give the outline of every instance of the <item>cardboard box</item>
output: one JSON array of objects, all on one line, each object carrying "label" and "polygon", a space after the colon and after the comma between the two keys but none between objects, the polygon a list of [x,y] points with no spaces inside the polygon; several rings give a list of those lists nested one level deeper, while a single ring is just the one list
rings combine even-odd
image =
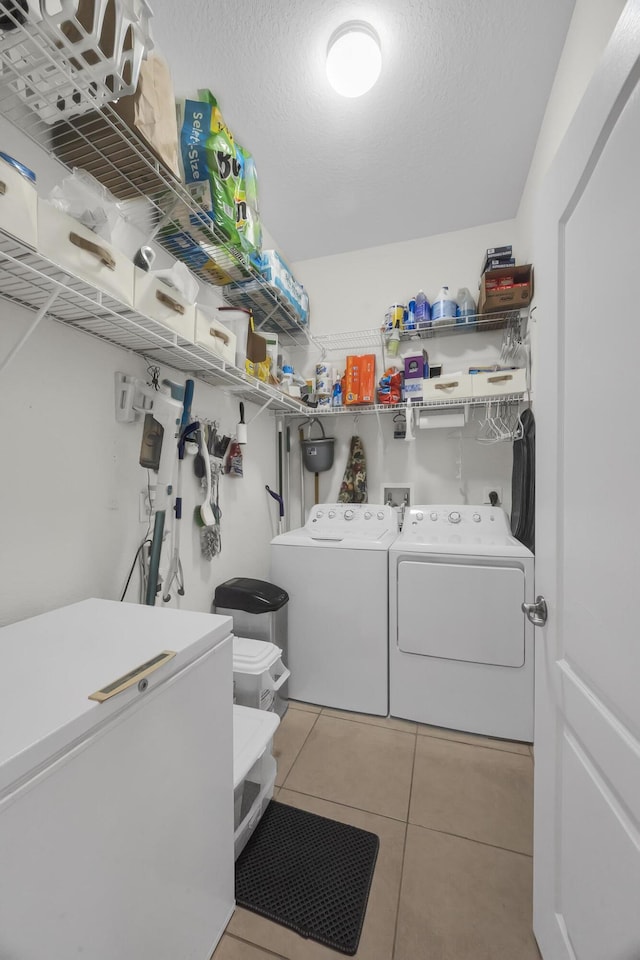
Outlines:
[{"label": "cardboard box", "polygon": [[350,355],[346,358],[344,405],[355,405],[375,402],[375,354],[358,356]]},{"label": "cardboard box", "polygon": [[[174,93],[169,69],[162,57],[152,54],[142,62],[136,93],[119,99],[110,106],[128,130],[118,132],[103,112],[97,111],[56,124],[52,132],[52,145],[55,155],[70,168],[77,167],[88,171],[119,199],[130,199],[145,195],[152,195],[166,188],[166,184],[153,170],[158,161],[170,177],[179,181],[178,140]],[[142,141],[142,153],[148,152],[147,163],[140,155],[140,148],[132,147],[127,138],[129,130]]]},{"label": "cardboard box", "polygon": [[[481,279],[480,292],[478,310],[481,315],[517,310],[527,306],[531,303],[534,291],[533,266],[529,265],[511,266],[492,270],[484,274]],[[506,284],[506,280],[511,280],[511,285]]]}]

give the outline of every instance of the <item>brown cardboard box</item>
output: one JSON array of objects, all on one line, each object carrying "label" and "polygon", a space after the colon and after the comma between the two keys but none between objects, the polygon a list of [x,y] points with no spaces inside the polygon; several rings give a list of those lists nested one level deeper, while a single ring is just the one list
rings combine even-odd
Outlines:
[{"label": "brown cardboard box", "polygon": [[55,125],[52,132],[52,145],[55,155],[71,168],[78,167],[88,171],[120,200],[157,193],[167,186],[155,171],[158,161],[171,179],[180,180],[178,157],[178,137],[173,88],[168,66],[161,57],[151,53],[142,64],[136,93],[113,102],[106,112],[96,111]]},{"label": "brown cardboard box", "polygon": [[375,402],[375,354],[368,354],[360,356],[350,355],[346,357],[346,370],[345,374],[346,388],[344,395],[344,405],[354,405]]},{"label": "brown cardboard box", "polygon": [[[480,290],[478,310],[479,314],[484,315],[496,312],[506,312],[520,309],[529,305],[533,297],[534,284],[533,277],[533,265],[525,265],[505,267],[488,271],[482,276]],[[505,283],[508,279],[512,280],[511,286]]]}]

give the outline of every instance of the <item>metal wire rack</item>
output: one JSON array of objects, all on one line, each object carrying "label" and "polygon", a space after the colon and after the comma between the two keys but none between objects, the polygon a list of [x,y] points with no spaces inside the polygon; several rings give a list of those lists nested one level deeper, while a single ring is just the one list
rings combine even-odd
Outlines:
[{"label": "metal wire rack", "polygon": [[215,386],[221,386],[248,401],[270,405],[275,411],[292,412],[303,409],[298,401],[284,395],[272,386],[247,376],[239,369],[184,339],[158,322],[143,315],[78,278],[71,275],[11,237],[0,232],[0,297],[6,301],[36,311],[44,306],[54,292],[58,295],[46,314],[58,322],[182,371]]},{"label": "metal wire rack", "polygon": [[[372,414],[376,415],[392,413],[406,413],[407,409],[406,402],[395,404],[379,404],[357,405],[335,407],[327,405],[314,408],[304,406],[301,411],[286,411],[285,416],[310,416],[317,417],[342,416],[346,415],[354,417]],[[485,406],[489,403],[494,404],[498,401],[505,404],[516,404],[522,402],[526,395],[523,392],[505,395],[486,397],[468,397],[412,402],[410,409],[413,411],[458,408]]]},{"label": "metal wire rack", "polygon": [[[256,287],[248,295],[257,328],[281,332],[285,340],[295,344],[312,341],[308,329],[301,324],[293,308],[265,280],[246,255],[230,243],[194,199],[186,188],[119,116],[115,105],[103,102],[109,91],[103,89],[105,80],[85,62],[79,71],[57,46],[55,40],[40,23],[20,23],[15,14],[16,4],[0,0],[0,12],[13,25],[13,29],[0,30],[0,113],[43,151],[71,168],[78,165],[91,173],[122,202],[128,222],[175,254],[175,236],[178,231],[193,239],[197,255],[188,260],[189,269],[203,282],[226,287],[230,293],[236,283],[250,279]],[[70,84],[72,97],[81,115],[68,119],[56,119],[57,90],[64,87],[68,103]],[[29,86],[35,76],[40,77],[37,91]],[[50,101],[46,110],[40,106],[47,96]],[[38,112],[28,104],[38,104]]]},{"label": "metal wire rack", "polygon": [[[445,321],[438,320],[436,324],[413,330],[400,331],[400,342],[421,341],[442,337],[474,333],[481,333],[516,328],[524,335],[523,326],[526,322],[526,311],[515,310],[488,315],[468,316],[463,324],[453,319]],[[390,332],[381,326],[379,327],[323,334],[316,333],[313,338],[315,345],[327,352],[335,352],[347,350],[359,350],[366,347],[377,348],[385,345]]]}]

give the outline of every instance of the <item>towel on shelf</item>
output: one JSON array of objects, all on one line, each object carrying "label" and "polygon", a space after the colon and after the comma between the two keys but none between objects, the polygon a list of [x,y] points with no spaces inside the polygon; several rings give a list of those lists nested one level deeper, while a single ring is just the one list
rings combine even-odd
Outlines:
[{"label": "towel on shelf", "polygon": [[338,497],[338,502],[351,503],[362,503],[367,502],[366,462],[363,445],[359,436],[352,436],[346,468]]}]

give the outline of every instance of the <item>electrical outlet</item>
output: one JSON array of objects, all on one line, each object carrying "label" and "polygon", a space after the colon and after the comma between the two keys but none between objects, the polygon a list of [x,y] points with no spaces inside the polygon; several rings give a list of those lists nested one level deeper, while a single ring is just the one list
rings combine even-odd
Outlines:
[{"label": "electrical outlet", "polygon": [[139,499],[139,521],[142,523],[146,523],[153,517],[154,513],[155,490],[151,489],[149,492],[146,488],[145,490],[140,492]]},{"label": "electrical outlet", "polygon": [[503,499],[503,490],[502,486],[492,485],[483,487],[483,504],[491,504],[490,493],[495,492],[498,498],[497,501],[497,505],[502,505]]}]

